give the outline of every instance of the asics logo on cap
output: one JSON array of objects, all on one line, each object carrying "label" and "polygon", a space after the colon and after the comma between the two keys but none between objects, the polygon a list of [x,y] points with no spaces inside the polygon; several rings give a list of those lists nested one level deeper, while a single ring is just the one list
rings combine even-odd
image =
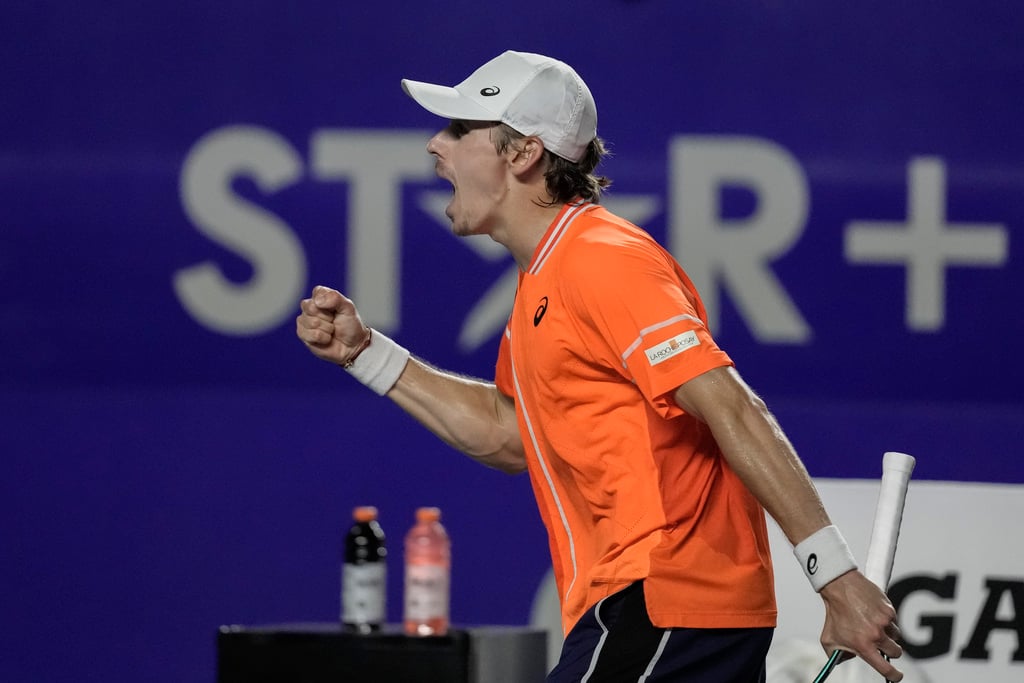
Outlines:
[{"label": "asics logo on cap", "polygon": [[498,86],[490,86],[481,89],[480,92],[481,95],[487,97],[498,95],[501,91]]}]

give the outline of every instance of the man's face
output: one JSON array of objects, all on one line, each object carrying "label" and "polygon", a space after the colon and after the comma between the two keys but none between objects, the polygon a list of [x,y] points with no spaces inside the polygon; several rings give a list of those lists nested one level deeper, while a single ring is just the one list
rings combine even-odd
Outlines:
[{"label": "man's face", "polygon": [[497,152],[490,136],[496,123],[454,120],[430,140],[426,149],[436,158],[435,171],[438,176],[452,183],[454,192],[452,199],[446,209],[446,214],[452,221],[453,232],[457,235],[488,234],[497,211],[508,192],[505,157]]}]

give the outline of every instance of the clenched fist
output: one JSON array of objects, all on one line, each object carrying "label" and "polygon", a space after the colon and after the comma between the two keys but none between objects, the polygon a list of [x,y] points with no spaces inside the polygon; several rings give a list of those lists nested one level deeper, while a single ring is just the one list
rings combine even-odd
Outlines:
[{"label": "clenched fist", "polygon": [[322,286],[315,286],[309,298],[302,300],[300,304],[301,313],[296,319],[296,333],[298,337],[314,355],[324,360],[343,366],[365,346],[369,338],[370,330],[363,322],[353,302],[336,290]]}]

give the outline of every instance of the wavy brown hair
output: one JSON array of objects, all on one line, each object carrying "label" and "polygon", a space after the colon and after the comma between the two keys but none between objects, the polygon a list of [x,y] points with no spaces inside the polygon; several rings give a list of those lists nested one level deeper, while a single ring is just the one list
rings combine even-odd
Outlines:
[{"label": "wavy brown hair", "polygon": [[[588,145],[580,161],[572,162],[557,155],[545,148],[544,155],[546,165],[545,178],[547,191],[552,198],[550,205],[563,204],[579,198],[598,203],[604,190],[611,185],[611,180],[594,172],[602,160],[610,154],[601,138],[595,137]],[[499,154],[504,153],[510,146],[515,149],[518,141],[526,137],[506,124],[500,122],[492,138]]]}]

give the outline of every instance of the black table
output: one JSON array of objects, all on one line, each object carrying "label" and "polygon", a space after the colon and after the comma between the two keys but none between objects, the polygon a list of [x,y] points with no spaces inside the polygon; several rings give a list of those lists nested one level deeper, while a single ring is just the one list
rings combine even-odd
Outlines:
[{"label": "black table", "polygon": [[547,671],[547,637],[544,631],[528,627],[494,626],[454,628],[445,636],[417,637],[406,636],[397,625],[386,625],[380,632],[364,635],[346,632],[336,623],[298,623],[266,626],[222,626],[217,634],[218,683],[345,683],[359,681],[407,683],[542,683]]}]

